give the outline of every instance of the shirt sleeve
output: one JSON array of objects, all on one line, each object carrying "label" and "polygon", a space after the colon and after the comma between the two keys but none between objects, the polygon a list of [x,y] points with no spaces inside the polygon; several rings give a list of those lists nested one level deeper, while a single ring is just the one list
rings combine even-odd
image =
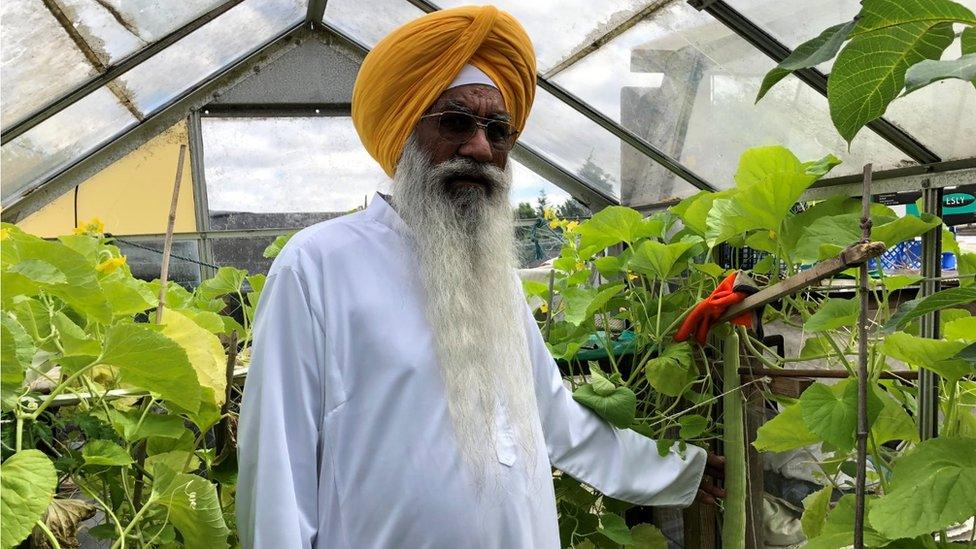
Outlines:
[{"label": "shirt sleeve", "polygon": [[533,366],[537,399],[550,462],[556,468],[614,498],[640,505],[667,506],[687,506],[693,502],[704,472],[706,453],[704,449],[689,444],[683,455],[674,447],[665,457],[659,455],[655,441],[629,429],[618,429],[584,406],[575,401],[546,345],[531,313],[526,306],[526,329]]},{"label": "shirt sleeve", "polygon": [[306,287],[293,268],[286,266],[269,275],[262,293],[255,320],[251,363],[246,381],[238,428],[238,457],[239,465],[236,508],[240,540],[243,548],[309,548],[313,546],[318,522],[317,488],[320,459],[320,426],[324,396],[321,369],[324,334],[310,309]]}]

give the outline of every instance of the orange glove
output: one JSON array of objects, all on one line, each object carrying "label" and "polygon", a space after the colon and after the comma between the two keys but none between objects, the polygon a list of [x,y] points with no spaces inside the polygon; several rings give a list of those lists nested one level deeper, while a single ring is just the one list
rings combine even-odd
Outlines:
[{"label": "orange glove", "polygon": [[[742,301],[756,289],[750,291],[743,288],[737,288],[735,284],[738,272],[731,274],[724,279],[709,296],[697,304],[694,309],[690,312],[673,338],[678,342],[686,341],[693,333],[698,343],[704,345],[709,331],[713,323],[731,306]],[[752,312],[746,312],[730,320],[734,324],[751,327],[752,323]]]}]

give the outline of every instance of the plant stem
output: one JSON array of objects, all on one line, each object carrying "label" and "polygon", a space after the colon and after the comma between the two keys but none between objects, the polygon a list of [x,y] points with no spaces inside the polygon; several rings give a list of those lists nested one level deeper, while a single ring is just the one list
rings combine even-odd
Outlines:
[{"label": "plant stem", "polygon": [[60,545],[57,539],[50,530],[47,526],[42,520],[38,519],[35,523],[35,526],[39,528],[43,532],[47,538],[53,549],[60,549]]},{"label": "plant stem", "polygon": [[53,389],[38,408],[27,417],[35,421],[45,409],[53,403],[54,398],[66,390],[68,385],[76,380],[82,375],[95,366],[101,363],[102,357],[98,357],[94,361],[83,367],[78,371],[70,376]]},{"label": "plant stem", "polygon": [[18,414],[16,418],[16,424],[15,447],[15,452],[20,452],[22,448],[23,428],[23,418]]},{"label": "plant stem", "polygon": [[124,541],[133,527],[135,527],[146,511],[151,508],[153,503],[155,503],[155,497],[151,495],[145,504],[133,517],[121,533],[119,539],[112,545],[111,549],[116,549],[116,547],[124,547]]}]

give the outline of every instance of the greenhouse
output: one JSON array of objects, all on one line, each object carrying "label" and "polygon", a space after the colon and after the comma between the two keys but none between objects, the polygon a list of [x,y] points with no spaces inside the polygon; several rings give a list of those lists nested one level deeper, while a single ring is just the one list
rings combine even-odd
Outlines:
[{"label": "greenhouse", "polygon": [[491,548],[976,548],[976,0],[492,0],[476,7],[456,0],[6,0],[0,4],[0,306],[2,369],[0,404],[0,547]]}]

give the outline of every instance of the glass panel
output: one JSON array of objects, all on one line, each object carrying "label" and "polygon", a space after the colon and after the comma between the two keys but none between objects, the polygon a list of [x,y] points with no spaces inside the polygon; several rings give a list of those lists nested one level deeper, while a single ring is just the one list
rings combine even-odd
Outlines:
[{"label": "glass panel", "polygon": [[325,22],[339,29],[370,47],[374,46],[377,42],[397,27],[425,13],[404,0],[331,0],[327,3],[324,18]]},{"label": "glass panel", "polygon": [[[731,186],[740,153],[753,145],[785,144],[803,159],[817,158],[831,152],[846,161],[834,173],[856,173],[868,159],[879,169],[903,166],[908,160],[896,149],[871,132],[862,132],[854,141],[850,152],[831,124],[825,98],[792,76],[784,80],[757,105],[753,102],[763,76],[775,63],[706,13],[700,12],[681,1],[666,6],[557,76],[555,80],[610,117],[618,121],[720,188]],[[624,191],[624,203],[643,206],[647,193],[640,189]],[[672,177],[657,169],[649,178],[667,186]],[[589,135],[568,132],[561,135]]]},{"label": "glass panel", "polygon": [[146,113],[155,111],[187,89],[260,47],[303,18],[308,8],[303,0],[245,0],[245,1],[138,66],[118,79],[139,110]]},{"label": "glass panel", "polygon": [[4,0],[0,5],[0,15],[3,21],[3,31],[0,36],[0,94],[4,97],[0,107],[0,123],[5,128],[23,119],[31,113],[69,91],[96,74],[95,70],[73,43],[69,36],[42,2],[35,0]]},{"label": "glass panel", "polygon": [[5,202],[15,196],[23,194],[111,138],[136,124],[136,119],[118,101],[109,90],[102,87],[3,146],[0,150],[0,164],[3,170],[2,187],[2,197]]},{"label": "glass panel", "polygon": [[[126,256],[126,263],[130,268],[134,277],[149,281],[160,278],[160,274],[163,244],[162,239],[155,240],[131,239],[115,239],[114,244],[118,246],[122,254]],[[197,240],[174,240],[172,244],[171,256],[168,273],[169,280],[176,282],[188,288],[192,288],[200,284],[199,253]]]},{"label": "glass panel", "polygon": [[276,236],[256,236],[252,237],[239,237],[217,238],[211,240],[214,257],[216,264],[222,266],[230,266],[246,270],[250,273],[259,273],[266,274],[270,268],[273,260],[263,257],[263,250],[275,240]]},{"label": "glass panel", "polygon": [[[976,157],[976,141],[971,136],[976,135],[976,117],[970,115],[976,111],[976,97],[969,83],[959,80],[946,80],[926,87],[891,103],[884,117],[912,135],[945,159],[952,159]],[[800,0],[787,1],[777,0],[735,0],[730,3],[747,17],[791,48],[817,35],[827,27],[850,19],[861,9],[857,0],[829,0],[813,3]],[[957,59],[960,55],[959,38],[944,52],[943,59]],[[971,10],[976,11],[976,0],[956,0]],[[832,60],[817,67],[824,72],[829,72],[832,65]],[[957,35],[962,27],[957,25]]]},{"label": "glass panel", "polygon": [[255,228],[300,228],[337,216],[364,205],[377,190],[389,191],[389,179],[362,146],[349,117],[276,118],[228,118],[204,117],[202,123],[205,157],[205,172],[212,230],[223,230]]},{"label": "glass panel", "polygon": [[[101,0],[97,2],[104,7],[108,13],[121,24],[130,29],[145,43],[151,43],[157,41],[176,29],[223,3],[223,0],[182,0],[178,2],[165,2],[162,6],[159,0]],[[81,0],[72,0],[72,3],[77,3]]]},{"label": "glass panel", "polygon": [[[525,28],[535,47],[539,72],[544,73],[560,65],[596,40],[601,38],[616,27],[653,2],[645,0],[605,0],[598,2],[590,0],[555,0],[526,2],[522,0],[493,0],[485,3],[494,5],[514,16]],[[470,0],[439,0],[434,3],[441,7],[448,8],[470,4]]]}]

